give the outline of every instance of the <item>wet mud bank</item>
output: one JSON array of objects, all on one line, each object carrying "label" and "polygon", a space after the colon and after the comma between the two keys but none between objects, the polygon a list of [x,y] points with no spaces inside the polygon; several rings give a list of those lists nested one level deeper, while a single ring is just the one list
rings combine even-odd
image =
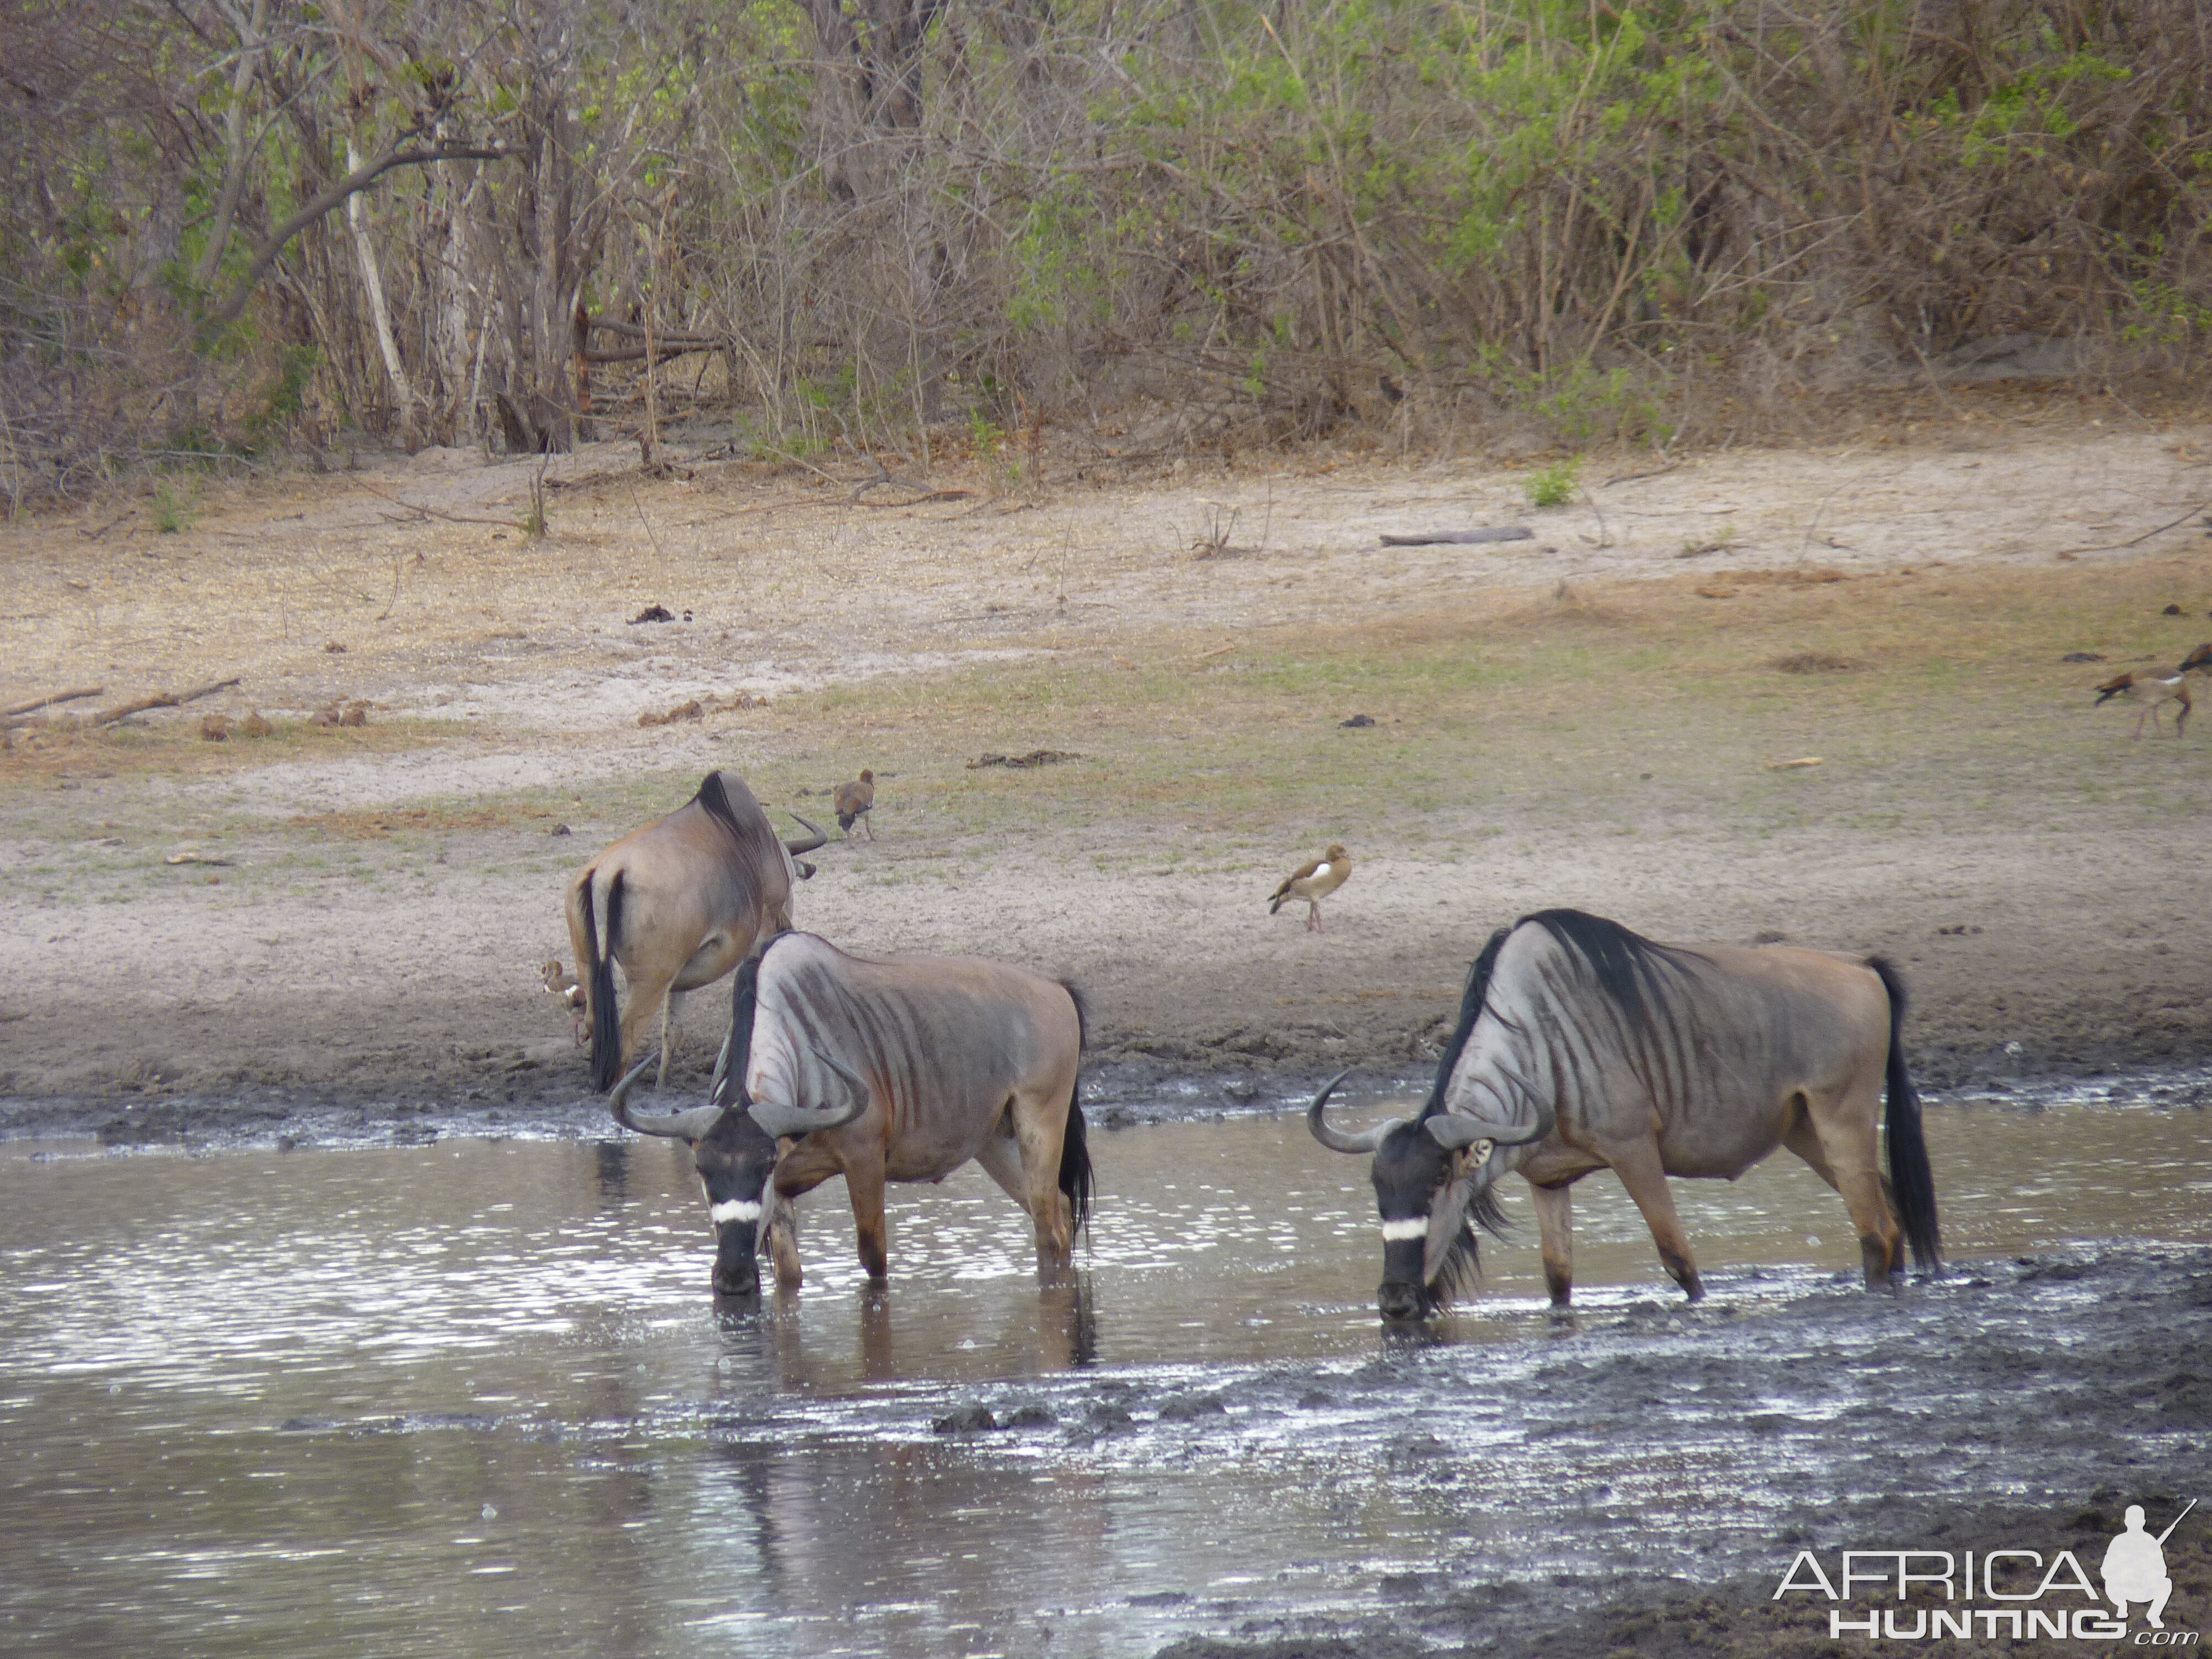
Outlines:
[{"label": "wet mud bank", "polygon": [[[2212,1484],[2212,1250],[2113,1249],[1972,1264],[1896,1298],[1869,1297],[1834,1284],[1764,1307],[1745,1305],[1740,1284],[1709,1308],[1644,1304],[1565,1319],[1512,1349],[1407,1354],[1328,1381],[1333,1405],[1370,1409],[1374,1450],[1408,1486],[1457,1489],[1490,1534],[1464,1553],[1374,1576],[1370,1611],[1286,1618],[1224,1602],[1214,1612],[1227,1630],[1164,1645],[1156,1659],[1403,1659],[1436,1654],[1528,1659],[1571,1654],[1825,1657],[1876,1647],[1864,1638],[1831,1636],[1831,1611],[1850,1620],[1944,1603],[1939,1592],[1776,1593],[1802,1551],[1838,1580],[1839,1551],[2037,1552],[2020,1594],[2069,1550],[2092,1582],[2130,1504],[2145,1505],[2154,1534]],[[2197,1510],[2167,1539],[2168,1632],[2212,1631],[2212,1527]],[[2002,1628],[1883,1649],[1954,1658],[2021,1651]],[[2148,1651],[2147,1643],[2067,1643],[2064,1651]],[[2087,1595],[2051,1594],[2045,1609],[2088,1607]],[[2149,1631],[2136,1605],[2128,1641]],[[1277,1398],[1316,1379],[1281,1380]]]},{"label": "wet mud bank", "polygon": [[[612,1133],[604,1097],[588,1089],[580,1061],[570,1068],[518,1055],[467,1074],[408,1086],[362,1091],[252,1085],[221,1091],[78,1095],[0,1095],[0,1139],[93,1137],[112,1146],[166,1146],[199,1148],[419,1143],[452,1137],[546,1136],[569,1139]],[[2134,1100],[2156,1107],[2197,1109],[2212,1105],[2212,1063],[2199,1056],[2154,1063],[2085,1054],[2063,1064],[2033,1066],[2012,1056],[1940,1054],[1914,1056],[1916,1079],[1930,1105],[1957,1099],[2039,1107],[2072,1100]],[[1080,1096],[1092,1124],[1109,1131],[1158,1123],[1203,1121],[1304,1109],[1316,1091],[1343,1066],[1195,1071],[1146,1059],[1090,1064],[1084,1072]],[[1338,1093],[1340,1102],[1404,1101],[1425,1094],[1434,1080],[1432,1063],[1354,1068]],[[713,1053],[699,1045],[670,1070],[670,1093],[703,1098]]]}]

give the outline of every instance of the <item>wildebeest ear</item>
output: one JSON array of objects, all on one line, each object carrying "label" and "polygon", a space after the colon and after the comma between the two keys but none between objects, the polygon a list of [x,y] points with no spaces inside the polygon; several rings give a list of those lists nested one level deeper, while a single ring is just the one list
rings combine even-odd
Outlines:
[{"label": "wildebeest ear", "polygon": [[1424,1120],[1424,1127],[1438,1145],[1449,1150],[1457,1152],[1494,1138],[1495,1130],[1474,1118],[1450,1113],[1437,1113]]}]

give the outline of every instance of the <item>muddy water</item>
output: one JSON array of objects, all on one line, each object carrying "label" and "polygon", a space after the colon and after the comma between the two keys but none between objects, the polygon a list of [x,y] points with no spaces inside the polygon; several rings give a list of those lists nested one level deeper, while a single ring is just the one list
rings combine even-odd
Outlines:
[{"label": "muddy water", "polygon": [[[709,1305],[708,1235],[685,1155],[670,1145],[461,1141],[389,1150],[113,1156],[70,1145],[0,1146],[0,1629],[15,1653],[1146,1655],[1177,1635],[1386,1621],[1407,1595],[1460,1595],[1457,1613],[1422,1614],[1419,1633],[1450,1641],[1638,1572],[1711,1574],[1755,1558],[1785,1519],[1904,1491],[1935,1501],[2078,1487],[2116,1458],[2199,1456],[2140,1410],[2123,1435],[2084,1419],[2080,1401],[2111,1378],[2068,1370],[2055,1333],[2157,1297],[2175,1246],[2212,1243],[2212,1113],[2079,1103],[2048,1109],[1938,1108],[1929,1133],[1956,1275],[1893,1301],[1837,1286],[1857,1256],[1839,1200],[1785,1156],[1735,1184],[1676,1183],[1711,1297],[1680,1310],[1619,1185],[1601,1175],[1577,1188],[1578,1316],[1545,1314],[1524,1189],[1508,1194],[1522,1235],[1488,1251],[1491,1278],[1475,1305],[1418,1340],[1384,1335],[1370,1310],[1380,1256],[1362,1161],[1322,1152],[1295,1117],[1161,1126],[1095,1137],[1103,1195],[1079,1285],[1040,1291],[1024,1224],[980,1175],[894,1194],[891,1288],[871,1294],[854,1267],[840,1188],[808,1200],[806,1290],[751,1311]],[[1931,1411],[1954,1424],[1944,1456],[1923,1455]],[[2069,1402],[2066,1434],[2016,1428]]]}]

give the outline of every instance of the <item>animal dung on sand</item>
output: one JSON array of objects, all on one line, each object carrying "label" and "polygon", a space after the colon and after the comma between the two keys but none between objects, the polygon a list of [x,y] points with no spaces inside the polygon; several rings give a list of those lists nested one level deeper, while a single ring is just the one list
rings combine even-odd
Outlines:
[{"label": "animal dung on sand", "polygon": [[996,753],[987,753],[967,763],[967,769],[1004,768],[1013,769],[1028,769],[1080,759],[1081,756],[1076,752],[1037,749],[1023,755],[1015,756]]}]

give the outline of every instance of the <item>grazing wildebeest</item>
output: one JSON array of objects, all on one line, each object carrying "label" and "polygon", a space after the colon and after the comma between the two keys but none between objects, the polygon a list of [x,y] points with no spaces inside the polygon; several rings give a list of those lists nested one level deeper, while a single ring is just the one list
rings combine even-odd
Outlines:
[{"label": "grazing wildebeest", "polygon": [[[1455,1029],[1421,1113],[1356,1135],[1330,1127],[1323,1111],[1336,1080],[1323,1087],[1308,1112],[1313,1134],[1333,1151],[1370,1154],[1385,1243],[1380,1311],[1392,1320],[1426,1316],[1467,1287],[1478,1268],[1474,1224],[1500,1229],[1493,1183],[1516,1170],[1534,1188],[1546,1278],[1555,1306],[1571,1297],[1571,1185],[1601,1166],[1615,1170],[1647,1221],[1667,1271],[1694,1301],[1703,1290],[1667,1185],[1667,1176],[1733,1178],[1784,1145],[1842,1194],[1860,1237],[1867,1286],[1881,1287],[1903,1267],[1905,1240],[1924,1271],[1938,1266],[1938,1216],[1917,1098],[1900,1044],[1905,994],[1891,964],[1784,946],[1669,946],[1578,910],[1536,912],[1493,935],[1471,969]],[[1885,1182],[1877,1159],[1886,1079],[1889,1174]]]},{"label": "grazing wildebeest", "polygon": [[1076,1097],[1085,1030],[1084,1007],[1075,988],[1011,965],[969,957],[852,957],[814,935],[786,932],[742,965],[733,990],[732,1029],[708,1103],[682,1115],[643,1119],[628,1110],[627,1094],[651,1061],[641,1061],[617,1085],[611,1104],[617,1121],[643,1133],[678,1136],[690,1143],[718,1232],[717,1291],[742,1295],[757,1285],[757,1241],[765,1237],[782,1285],[801,1282],[793,1200],[836,1174],[846,1177],[863,1267],[873,1279],[886,1277],[885,1182],[935,1182],[973,1159],[1032,1218],[1041,1268],[1055,1276],[1070,1264],[1075,1232],[1086,1222],[1093,1183],[1084,1117]]},{"label": "grazing wildebeest", "polygon": [[[570,884],[563,904],[591,1022],[592,1086],[603,1091],[611,1086],[657,1015],[661,1022],[661,1081],[665,1082],[671,1035],[683,994],[727,975],[761,940],[789,926],[793,878],[812,872],[793,857],[825,844],[827,836],[803,818],[811,838],[782,842],[745,784],[711,772],[689,804],[607,847]],[[619,962],[631,992],[628,1010],[618,1014],[613,974]]]}]

